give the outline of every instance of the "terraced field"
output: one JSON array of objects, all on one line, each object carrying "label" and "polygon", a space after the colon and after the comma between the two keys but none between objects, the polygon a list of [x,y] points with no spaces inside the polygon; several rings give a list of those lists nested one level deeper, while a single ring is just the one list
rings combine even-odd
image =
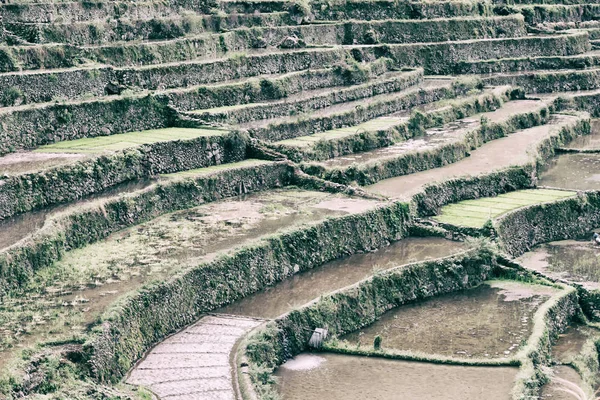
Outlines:
[{"label": "terraced field", "polygon": [[566,394],[589,400],[600,382],[596,245],[585,242],[600,225],[600,179],[597,173],[600,106],[600,6],[592,1],[369,0],[206,0],[132,1],[12,0],[0,4],[0,399],[356,399],[369,398],[492,399],[535,399]]},{"label": "terraced field", "polygon": [[534,189],[530,190],[523,190],[506,193],[493,198],[483,198],[475,200],[468,200],[449,205],[442,207],[438,216],[433,217],[433,220],[446,224],[476,228],[482,228],[488,222],[506,213],[519,208],[537,204],[541,204],[569,197],[575,196],[575,192],[543,189]]}]

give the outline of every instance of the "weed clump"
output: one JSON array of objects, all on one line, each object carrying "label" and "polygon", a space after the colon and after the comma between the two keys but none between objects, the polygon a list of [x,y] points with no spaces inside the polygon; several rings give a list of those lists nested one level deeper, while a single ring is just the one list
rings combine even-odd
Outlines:
[{"label": "weed clump", "polygon": [[377,335],[378,336],[375,336],[373,343],[374,350],[380,350],[381,348],[382,339],[381,336]]},{"label": "weed clump", "polygon": [[7,107],[14,106],[25,103],[26,102],[26,98],[23,93],[19,88],[15,87],[9,87],[1,94],[0,99],[0,103],[3,107]]}]

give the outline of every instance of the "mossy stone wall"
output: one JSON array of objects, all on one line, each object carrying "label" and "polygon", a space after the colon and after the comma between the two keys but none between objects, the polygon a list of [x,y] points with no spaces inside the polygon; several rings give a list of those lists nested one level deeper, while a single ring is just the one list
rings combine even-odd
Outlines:
[{"label": "mossy stone wall", "polygon": [[98,329],[98,335],[88,345],[90,363],[97,378],[103,381],[115,381],[121,378],[146,351],[169,334],[197,320],[200,314],[234,301],[284,279],[293,274],[354,253],[373,250],[387,245],[392,241],[400,239],[406,235],[410,219],[407,204],[396,203],[359,214],[329,219],[315,225],[303,227],[262,240],[256,244],[210,262],[191,269],[168,281],[148,288],[125,299],[107,315],[107,319]]},{"label": "mossy stone wall", "polygon": [[0,114],[0,123],[2,127],[0,131],[0,156],[18,149],[34,148],[46,144],[85,137],[103,136],[112,134],[168,127],[172,126],[175,115],[172,109],[168,108],[168,99],[150,96],[139,97],[99,100],[95,100],[77,103],[50,104],[33,107],[26,106],[3,110]]},{"label": "mossy stone wall", "polygon": [[169,182],[156,184],[130,195],[107,200],[98,204],[87,206],[66,215],[58,215],[49,219],[39,231],[11,247],[0,255],[0,293],[13,289],[17,289],[26,283],[37,270],[50,265],[61,258],[64,252],[75,248],[79,248],[102,239],[116,231],[151,219],[168,212],[193,207],[203,203],[220,199],[288,185],[292,182],[293,172],[287,163],[266,163],[262,165],[234,168],[188,178],[180,178]]},{"label": "mossy stone wall", "polygon": [[332,2],[317,1],[311,4],[313,17],[318,20],[356,20],[417,19],[451,18],[455,17],[468,16],[490,15],[492,10],[491,6],[485,3],[480,3],[469,1],[446,1],[398,2],[383,0],[376,1],[354,1]]},{"label": "mossy stone wall", "polygon": [[591,90],[600,87],[600,70],[594,68],[593,70],[571,71],[565,72],[561,71],[551,72],[533,72],[525,74],[496,75],[496,76],[482,78],[488,85],[503,85],[507,84],[521,87],[529,93],[546,93]]},{"label": "mossy stone wall", "polygon": [[0,75],[0,104],[5,106],[75,99],[85,99],[89,97],[106,95],[109,87],[120,90],[125,87],[142,90],[158,90],[190,87],[260,75],[286,73],[308,69],[316,69],[335,64],[349,57],[349,52],[340,48],[281,53],[277,52],[249,56],[243,55],[207,62],[196,61],[187,63],[160,65],[145,68],[135,67],[114,68],[110,67],[73,69],[49,72],[43,71],[28,74],[14,73]]},{"label": "mossy stone wall", "polygon": [[538,244],[564,239],[580,237],[600,225],[600,194],[596,192],[584,192],[574,198],[570,198],[551,203],[536,205],[515,210],[501,217],[495,222],[495,228],[504,249],[513,256],[518,256],[531,249]]},{"label": "mossy stone wall", "polygon": [[385,45],[375,46],[371,51],[375,54],[393,59],[400,65],[413,66],[420,66],[424,68],[426,74],[450,74],[454,73],[456,66],[464,61],[470,61],[522,57],[553,56],[564,56],[581,54],[591,49],[586,32],[577,33],[551,37],[528,37],[509,39],[497,39],[493,41],[471,41],[440,43],[396,45]]},{"label": "mossy stone wall", "polygon": [[[470,288],[494,276],[497,264],[494,255],[487,251],[472,250],[463,254],[438,260],[417,263],[376,275],[348,288],[323,297],[304,307],[293,311],[267,324],[265,328],[249,338],[245,354],[251,365],[271,371],[287,360],[308,349],[308,342],[315,328],[328,328],[329,335],[338,336],[352,332],[374,322],[386,311],[410,302],[449,292]],[[254,382],[259,392],[268,392],[269,388],[263,388],[261,382]]]},{"label": "mossy stone wall", "polygon": [[61,203],[77,200],[127,181],[152,177],[158,174],[169,173],[245,160],[248,141],[247,136],[235,132],[227,133],[223,132],[222,136],[208,136],[190,140],[182,140],[154,143],[119,151],[109,155],[96,156],[90,159],[33,173],[23,174],[4,178],[0,190],[0,220],[16,214]]}]

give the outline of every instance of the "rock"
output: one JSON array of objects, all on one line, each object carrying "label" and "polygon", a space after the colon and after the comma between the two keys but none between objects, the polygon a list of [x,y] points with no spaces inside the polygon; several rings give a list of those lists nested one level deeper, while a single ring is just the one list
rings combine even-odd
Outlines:
[{"label": "rock", "polygon": [[117,83],[110,82],[106,85],[105,89],[105,93],[108,95],[119,95],[125,88]]},{"label": "rock", "polygon": [[280,48],[287,49],[302,48],[306,46],[306,43],[301,39],[295,36],[288,36],[280,43],[278,47]]}]

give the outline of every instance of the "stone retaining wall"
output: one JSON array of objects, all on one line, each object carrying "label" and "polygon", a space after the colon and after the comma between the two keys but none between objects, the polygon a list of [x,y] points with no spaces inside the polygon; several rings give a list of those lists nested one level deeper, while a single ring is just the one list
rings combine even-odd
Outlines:
[{"label": "stone retaining wall", "polygon": [[168,212],[193,207],[203,203],[220,199],[288,185],[293,181],[293,171],[287,163],[265,163],[213,172],[186,179],[180,178],[163,184],[159,183],[134,193],[87,206],[68,214],[58,215],[45,222],[44,227],[34,234],[11,247],[0,255],[0,293],[24,285],[36,271],[59,260],[64,252],[75,248],[79,248],[102,239],[116,231],[151,219]]},{"label": "stone retaining wall", "polygon": [[407,204],[396,203],[359,214],[330,219],[315,225],[303,227],[265,239],[253,245],[184,272],[170,280],[142,290],[124,300],[107,314],[104,323],[97,328],[97,335],[88,345],[90,364],[96,377],[102,381],[118,381],[146,351],[167,335],[197,320],[200,314],[232,302],[284,279],[295,273],[316,267],[340,257],[383,247],[406,235],[410,219]]}]

